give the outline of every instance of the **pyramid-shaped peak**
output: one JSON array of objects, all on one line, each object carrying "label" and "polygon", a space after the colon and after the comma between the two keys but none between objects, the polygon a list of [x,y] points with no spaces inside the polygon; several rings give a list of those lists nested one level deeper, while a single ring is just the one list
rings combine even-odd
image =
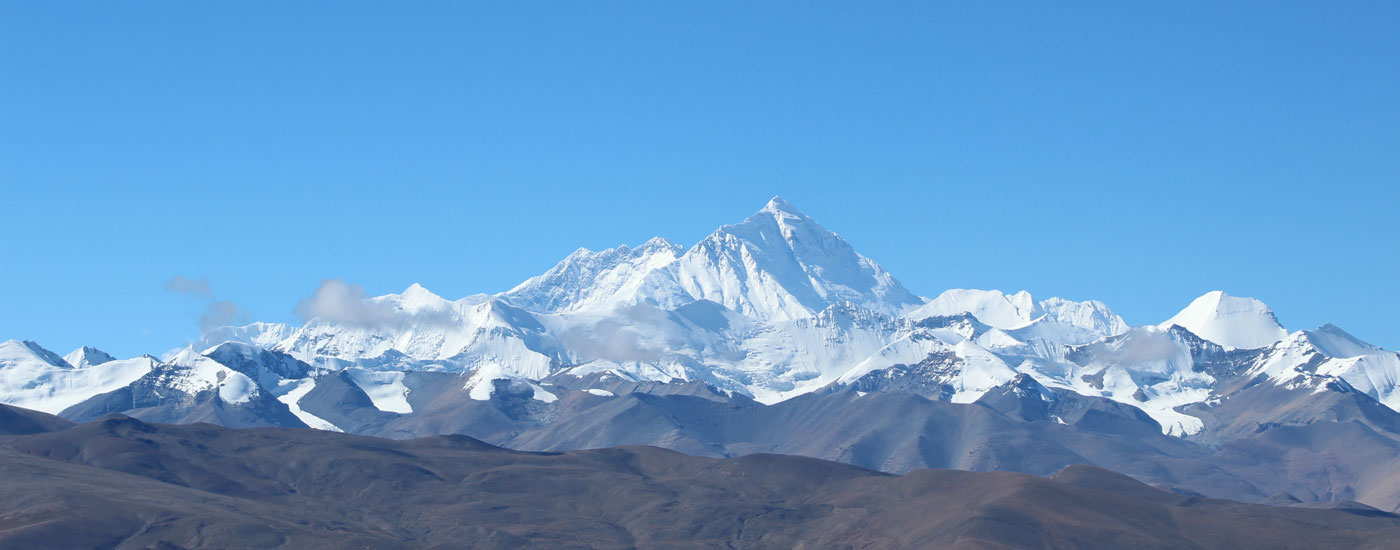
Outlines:
[{"label": "pyramid-shaped peak", "polygon": [[785,214],[801,218],[808,217],[790,203],[780,196],[774,195],[760,211],[764,213],[779,214]]},{"label": "pyramid-shaped peak", "polygon": [[841,237],[799,211],[780,196],[775,196],[758,212],[739,223],[722,226],[682,255],[671,272],[672,287],[692,299],[710,300],[743,315],[766,320],[789,320],[814,316],[831,305],[845,300],[886,315],[899,314],[924,301],[905,289],[887,272],[873,261],[860,255]]},{"label": "pyramid-shaped peak", "polygon": [[442,298],[419,283],[415,282],[405,289],[400,295],[405,298],[434,299],[432,298],[440,299]]},{"label": "pyramid-shaped peak", "polygon": [[413,283],[398,296],[398,305],[406,311],[418,311],[430,309],[442,309],[448,305],[449,301],[429,290],[421,284]]},{"label": "pyramid-shaped peak", "polygon": [[1200,296],[1170,319],[1160,324],[1160,328],[1166,329],[1174,325],[1180,326],[1209,341],[1231,348],[1249,349],[1267,346],[1275,343],[1287,336],[1287,332],[1278,322],[1272,310],[1263,302],[1254,298],[1232,296],[1219,289]]},{"label": "pyramid-shaped peak", "polygon": [[99,349],[89,346],[82,346],[63,357],[69,364],[77,368],[82,368],[96,365],[115,360],[115,357]]}]

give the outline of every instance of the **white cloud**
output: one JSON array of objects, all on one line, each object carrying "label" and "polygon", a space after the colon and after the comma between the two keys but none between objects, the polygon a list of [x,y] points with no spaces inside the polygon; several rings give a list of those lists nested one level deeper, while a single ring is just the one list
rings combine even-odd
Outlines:
[{"label": "white cloud", "polygon": [[314,319],[330,323],[372,328],[395,328],[413,324],[446,324],[454,322],[450,311],[404,312],[392,303],[370,299],[362,286],[337,279],[327,279],[322,282],[313,295],[300,301],[294,310],[296,314],[308,320]]},{"label": "white cloud", "polygon": [[188,278],[181,275],[176,275],[163,284],[164,291],[187,295],[201,296],[213,300],[215,296],[208,282],[207,277],[201,277],[194,279]]},{"label": "white cloud", "polygon": [[236,323],[246,323],[248,319],[248,313],[234,302],[227,300],[219,300],[217,296],[210,285],[207,277],[190,278],[182,275],[176,275],[162,285],[165,291],[201,299],[205,302],[205,310],[199,320],[201,335],[205,335],[218,328]]}]

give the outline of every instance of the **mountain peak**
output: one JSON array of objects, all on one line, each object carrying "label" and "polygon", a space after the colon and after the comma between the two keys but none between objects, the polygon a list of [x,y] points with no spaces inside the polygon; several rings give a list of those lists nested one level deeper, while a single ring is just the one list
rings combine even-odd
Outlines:
[{"label": "mountain peak", "polygon": [[397,296],[398,306],[408,312],[417,312],[433,310],[441,310],[446,308],[451,304],[448,300],[434,293],[418,283],[414,283]]},{"label": "mountain peak", "polygon": [[668,309],[699,300],[709,300],[741,314],[769,321],[811,317],[832,304],[848,301],[884,314],[897,314],[924,301],[905,289],[876,263],[858,254],[846,241],[776,195],[758,212],[739,223],[722,226],[688,250],[657,236],[636,248],[620,247],[595,253],[582,249],[540,276],[533,277],[504,294],[511,303],[529,311],[550,313],[592,310],[603,311],[630,304],[649,304]]},{"label": "mountain peak", "polygon": [[661,237],[655,237],[634,248],[624,245],[595,252],[582,247],[543,274],[530,278],[503,294],[510,303],[529,311],[548,313],[587,310],[606,310],[617,306],[649,301],[666,302],[664,297],[646,295],[652,288],[647,284],[653,273],[676,261],[684,249]]},{"label": "mountain peak", "polygon": [[[34,371],[34,369],[56,368],[69,369],[74,367],[57,354],[45,349],[33,340],[8,340],[0,342],[0,369],[19,367],[23,371]],[[4,390],[6,379],[0,379],[0,393]],[[11,378],[9,382],[29,382],[18,378]],[[3,402],[13,404],[13,402]]]},{"label": "mountain peak", "polygon": [[808,217],[782,197],[775,195],[765,205],[760,211],[761,213],[780,214],[785,214],[801,218]]},{"label": "mountain peak", "polygon": [[1381,348],[1365,342],[1359,339],[1333,324],[1328,323],[1316,329],[1303,332],[1308,340],[1314,344],[1319,350],[1330,357],[1345,358],[1384,352]]},{"label": "mountain peak", "polygon": [[12,339],[0,343],[0,366],[14,362],[17,358],[26,357],[30,359],[37,359],[52,366],[68,369],[72,366],[54,352],[43,347],[36,342],[29,340],[20,341]]},{"label": "mountain peak", "polygon": [[413,283],[403,291],[400,295],[405,301],[445,301],[445,299],[431,291],[419,283]]},{"label": "mountain peak", "polygon": [[1015,338],[1036,337],[1061,342],[1085,343],[1098,337],[1122,334],[1130,327],[1103,303],[1091,300],[1078,302],[1055,297],[1037,301],[1025,290],[1011,294],[999,290],[949,289],[909,314],[910,318],[919,319],[934,316],[946,316],[968,313],[982,323],[1001,330],[1025,330],[1026,334],[1018,334]]},{"label": "mountain peak", "polygon": [[959,289],[948,289],[910,315],[914,317],[941,316],[954,315],[965,312],[970,313],[981,322],[994,327],[1004,329],[1018,328],[1025,325],[1041,314],[1039,306],[1028,292],[1023,290],[1014,294],[1008,294],[999,290]]},{"label": "mountain peak", "polygon": [[721,227],[683,255],[674,270],[674,279],[691,298],[713,301],[744,315],[770,321],[782,321],[813,316],[835,302],[848,301],[881,313],[898,314],[924,301],[906,290],[879,265],[859,254],[841,237],[799,211],[784,199],[775,196],[757,213],[739,223]]},{"label": "mountain peak", "polygon": [[1170,319],[1160,324],[1160,328],[1166,329],[1174,325],[1180,326],[1205,339],[1229,348],[1250,349],[1268,346],[1286,337],[1288,333],[1278,322],[1272,310],[1259,299],[1233,296],[1216,289],[1195,299],[1185,308]]},{"label": "mountain peak", "polygon": [[649,252],[659,250],[670,250],[677,255],[684,251],[684,248],[660,236],[657,236],[650,239],[635,249],[645,252]]},{"label": "mountain peak", "polygon": [[96,365],[115,360],[115,357],[103,351],[93,347],[87,346],[83,346],[65,355],[64,360],[76,368],[82,368]]}]

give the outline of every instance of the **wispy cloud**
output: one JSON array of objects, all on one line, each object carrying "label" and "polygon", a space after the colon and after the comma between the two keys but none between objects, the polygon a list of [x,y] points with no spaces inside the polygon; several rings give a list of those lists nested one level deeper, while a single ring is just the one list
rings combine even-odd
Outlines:
[{"label": "wispy cloud", "polygon": [[317,320],[329,323],[380,329],[394,329],[413,324],[448,324],[454,321],[451,310],[437,310],[410,312],[399,309],[394,303],[371,299],[362,286],[350,283],[340,279],[328,279],[321,282],[314,294],[300,301],[293,312],[307,320]]},{"label": "wispy cloud", "polygon": [[662,358],[665,344],[649,343],[636,330],[635,326],[656,326],[666,322],[665,314],[658,309],[646,306],[636,306],[617,310],[615,319],[604,319],[591,326],[570,328],[561,332],[558,336],[559,341],[581,362],[603,359],[618,361],[656,361]]},{"label": "wispy cloud", "polygon": [[1167,360],[1173,356],[1184,351],[1172,338],[1168,332],[1142,327],[1137,327],[1117,338],[1115,342],[1098,342],[1091,345],[1092,355],[1097,361],[1110,365],[1115,364],[1137,365]]},{"label": "wispy cloud", "polygon": [[202,334],[206,334],[218,328],[235,324],[246,324],[248,320],[248,314],[233,302],[228,300],[219,300],[208,305],[205,312],[200,319],[200,323]]},{"label": "wispy cloud", "polygon": [[176,275],[163,284],[163,289],[168,292],[197,296],[214,299],[215,295],[209,285],[208,278],[203,276],[193,279],[180,275]]},{"label": "wispy cloud", "polygon": [[219,299],[210,285],[207,277],[188,278],[182,275],[176,275],[163,284],[163,289],[168,292],[189,296],[204,302],[205,308],[199,319],[201,337],[218,328],[229,325],[246,323],[249,317],[245,310],[232,301]]}]

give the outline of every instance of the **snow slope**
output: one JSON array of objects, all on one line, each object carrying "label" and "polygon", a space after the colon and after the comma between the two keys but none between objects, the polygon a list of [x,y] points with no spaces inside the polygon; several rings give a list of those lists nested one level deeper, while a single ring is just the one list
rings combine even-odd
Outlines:
[{"label": "snow slope", "polygon": [[115,360],[116,358],[105,352],[89,346],[83,346],[71,352],[64,357],[64,361],[76,368],[84,368],[104,363]]},{"label": "snow slope", "polygon": [[1158,326],[1164,329],[1176,324],[1203,338],[1229,348],[1251,349],[1269,346],[1283,339],[1288,333],[1278,322],[1272,310],[1262,302],[1253,298],[1242,298],[1231,296],[1222,291],[1212,291],[1196,299],[1173,317]]},{"label": "snow slope", "polygon": [[158,362],[147,356],[119,361],[106,361],[98,365],[74,367],[52,352],[33,342],[8,341],[0,342],[0,401],[7,404],[55,414],[92,396],[125,386],[149,372]]}]

